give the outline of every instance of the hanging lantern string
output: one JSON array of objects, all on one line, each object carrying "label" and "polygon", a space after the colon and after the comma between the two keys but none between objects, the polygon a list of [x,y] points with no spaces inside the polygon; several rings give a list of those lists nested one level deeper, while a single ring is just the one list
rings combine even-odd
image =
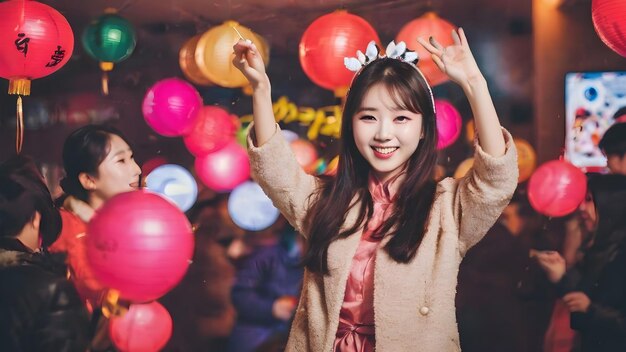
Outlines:
[{"label": "hanging lantern string", "polygon": [[17,102],[17,115],[16,117],[17,121],[16,140],[16,150],[17,154],[20,154],[22,149],[24,133],[24,121],[23,116],[22,99],[21,95],[18,95]]}]

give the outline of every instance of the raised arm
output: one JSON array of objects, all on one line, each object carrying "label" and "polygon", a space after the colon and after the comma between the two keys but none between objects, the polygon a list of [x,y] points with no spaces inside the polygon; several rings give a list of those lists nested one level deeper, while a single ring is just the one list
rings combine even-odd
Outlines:
[{"label": "raised arm", "polygon": [[454,44],[444,48],[434,37],[430,37],[430,44],[422,38],[418,38],[418,42],[430,52],[433,60],[440,70],[448,75],[450,79],[461,86],[471,106],[475,122],[475,127],[478,133],[480,146],[488,154],[495,157],[502,156],[505,152],[505,143],[498,118],[485,80],[472,54],[463,29],[459,27],[458,32],[453,29],[452,34]]},{"label": "raised arm", "polygon": [[261,56],[254,43],[248,40],[240,40],[233,47],[235,55],[233,63],[244,75],[248,80],[252,86],[253,92],[253,115],[257,146],[261,146],[271,138],[276,131],[275,122],[271,98],[271,85],[268,77],[265,71],[265,65]]},{"label": "raised arm", "polygon": [[444,48],[437,40],[431,37],[429,43],[421,38],[417,39],[431,54],[434,61],[441,71],[447,74],[450,79],[462,87],[472,108],[478,137],[476,148],[474,165],[464,178],[458,181],[452,206],[455,219],[459,228],[460,254],[464,255],[472,246],[478,242],[493,225],[510,199],[517,185],[518,175],[515,147],[511,136],[500,125],[486,82],[473,57],[463,30],[452,30],[454,44]]}]

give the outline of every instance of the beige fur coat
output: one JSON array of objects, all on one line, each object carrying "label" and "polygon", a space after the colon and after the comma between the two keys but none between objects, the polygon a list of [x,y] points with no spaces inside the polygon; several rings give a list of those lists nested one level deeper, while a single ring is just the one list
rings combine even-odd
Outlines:
[{"label": "beige fur coat", "polygon": [[[479,241],[493,224],[509,201],[516,187],[518,178],[517,155],[511,135],[503,129],[507,151],[502,157],[493,157],[485,153],[476,142],[474,167],[462,180],[447,178],[439,182],[425,235],[414,259],[406,264],[397,263],[382,249],[389,238],[384,239],[376,255],[374,286],[374,301],[376,350],[386,352],[418,351],[429,352],[461,351],[455,313],[455,298],[459,265],[467,250]],[[305,271],[303,289],[290,334],[287,351],[331,352],[336,333],[348,275],[361,235],[361,230],[347,238],[334,241],[329,248],[328,263],[330,275],[326,276]],[[298,164],[277,126],[277,133],[260,148],[253,145],[253,135],[248,138],[250,160],[253,176],[276,206],[295,228],[306,237],[302,224],[308,207],[307,199],[316,188],[316,178],[305,173]],[[348,213],[344,227],[351,225],[357,219],[358,206]]]}]

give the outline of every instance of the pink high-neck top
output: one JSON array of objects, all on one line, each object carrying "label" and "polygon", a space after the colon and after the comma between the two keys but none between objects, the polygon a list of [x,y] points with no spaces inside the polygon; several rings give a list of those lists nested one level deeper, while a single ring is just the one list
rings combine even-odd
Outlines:
[{"label": "pink high-neck top", "polygon": [[340,313],[339,324],[334,345],[334,352],[369,352],[374,351],[375,342],[374,325],[373,287],[375,254],[382,238],[372,237],[373,231],[385,221],[391,213],[392,209],[391,205],[395,199],[394,195],[390,194],[390,184],[397,180],[397,176],[384,184],[370,174],[369,183],[369,190],[373,200],[373,213],[363,234],[353,260],[346,287],[343,304]]}]

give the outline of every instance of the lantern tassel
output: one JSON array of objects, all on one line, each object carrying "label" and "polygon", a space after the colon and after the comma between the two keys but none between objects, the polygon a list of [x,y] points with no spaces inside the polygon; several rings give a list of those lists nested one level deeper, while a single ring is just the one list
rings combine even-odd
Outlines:
[{"label": "lantern tassel", "polygon": [[22,102],[22,97],[18,94],[17,103],[17,113],[16,120],[17,118],[16,143],[16,149],[17,155],[21,153],[23,143],[24,127],[23,111]]},{"label": "lantern tassel", "polygon": [[109,94],[108,75],[107,71],[103,71],[102,80],[102,90],[103,94],[108,96]]}]

